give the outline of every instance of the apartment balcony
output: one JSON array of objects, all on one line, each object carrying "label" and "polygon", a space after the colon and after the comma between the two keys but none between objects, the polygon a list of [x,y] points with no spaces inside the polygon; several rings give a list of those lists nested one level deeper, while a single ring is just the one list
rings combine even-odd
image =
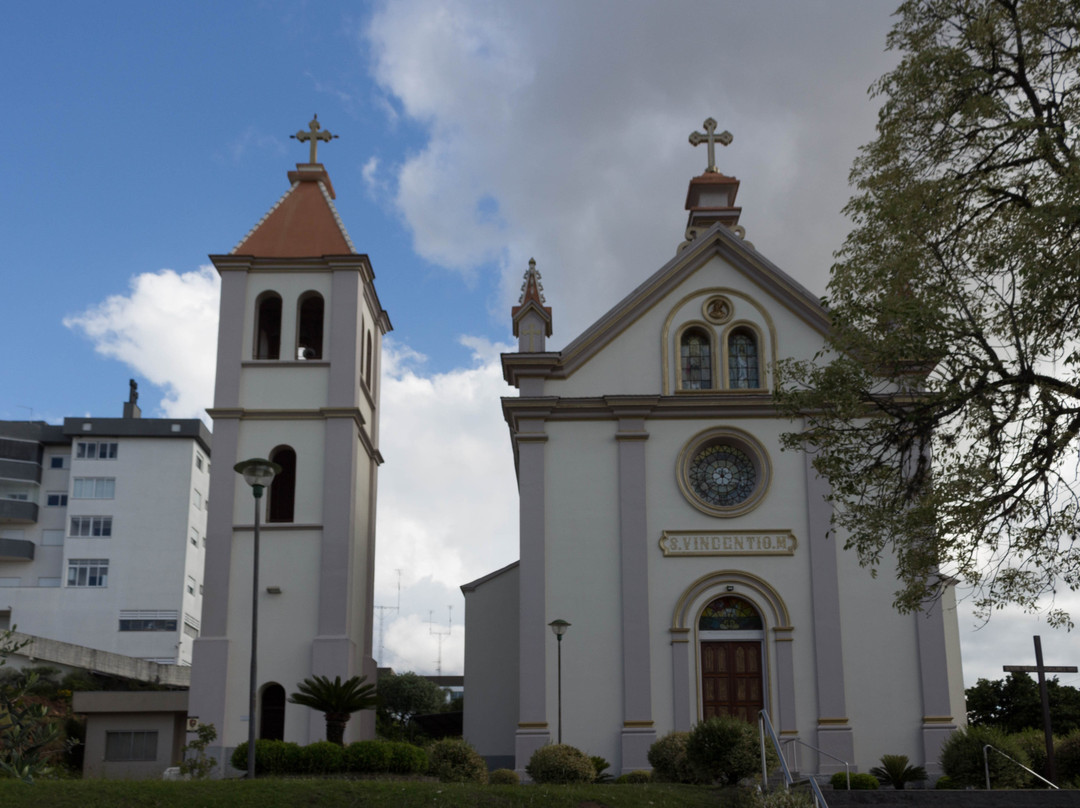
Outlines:
[{"label": "apartment balcony", "polygon": [[34,557],[35,546],[33,542],[25,540],[0,538],[0,562],[32,561]]},{"label": "apartment balcony", "polygon": [[0,523],[36,523],[38,519],[38,513],[39,507],[37,503],[24,500],[0,499]]},{"label": "apartment balcony", "polygon": [[4,459],[0,459],[0,478],[12,480],[40,483],[42,471],[40,464],[33,462],[25,462],[14,460]]}]

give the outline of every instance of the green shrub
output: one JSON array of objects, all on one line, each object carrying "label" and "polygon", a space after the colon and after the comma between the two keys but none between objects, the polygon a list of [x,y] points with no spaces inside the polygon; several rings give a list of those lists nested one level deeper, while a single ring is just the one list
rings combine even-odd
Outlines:
[{"label": "green shrub", "polygon": [[366,740],[352,743],[345,748],[344,758],[346,771],[360,773],[374,773],[390,771],[392,752],[389,743],[379,740]]},{"label": "green shrub", "polygon": [[438,778],[440,782],[473,783],[486,783],[488,779],[486,763],[470,744],[460,738],[444,738],[432,744],[427,750],[429,764],[428,773]]},{"label": "green shrub", "polygon": [[648,753],[648,760],[653,768],[653,780],[676,783],[693,783],[698,782],[689,764],[686,754],[686,746],[689,736],[689,732],[677,732],[673,731],[654,742],[651,746]]},{"label": "green shrub", "polygon": [[905,755],[892,755],[888,754],[881,757],[881,766],[874,767],[870,770],[870,774],[877,778],[880,783],[891,785],[897,790],[902,790],[907,782],[916,782],[925,781],[928,776],[923,766],[909,766],[909,758]]},{"label": "green shrub", "polygon": [[488,776],[488,782],[492,785],[518,785],[520,781],[517,773],[509,769],[502,768],[492,771]]},{"label": "green shrub", "polygon": [[[1029,767],[1043,777],[1047,777],[1047,760],[1044,730],[1031,728],[1014,734],[1010,736],[1026,754],[1030,762]],[[1057,761],[1057,750],[1061,739],[1055,739],[1055,761]],[[1031,785],[1038,788],[1046,785],[1036,780]],[[1062,770],[1059,763],[1057,767],[1059,774]]]},{"label": "green shrub", "polygon": [[946,775],[942,775],[937,781],[934,787],[939,790],[956,790],[960,788],[951,778]]},{"label": "green shrub", "polygon": [[303,747],[300,757],[300,771],[304,773],[320,775],[340,773],[345,770],[344,761],[344,748],[336,743],[329,741],[319,741]]},{"label": "green shrub", "polygon": [[[303,771],[302,750],[297,744],[278,740],[257,739],[256,744],[255,766],[257,776],[291,774]],[[245,741],[236,747],[230,760],[232,766],[242,771],[247,771],[247,742]]]},{"label": "green shrub", "polygon": [[1080,778],[1080,730],[1075,730],[1055,744],[1055,766],[1058,779],[1062,783],[1071,782]]},{"label": "green shrub", "polygon": [[556,744],[542,747],[534,752],[526,768],[526,772],[533,781],[540,784],[588,783],[594,781],[595,769],[590,759],[582,752],[574,747],[563,744]]},{"label": "green shrub", "polygon": [[725,716],[711,718],[697,724],[691,732],[686,743],[687,760],[694,774],[704,782],[734,785],[760,771],[760,744],[756,728],[749,723],[733,717]]},{"label": "green shrub", "polygon": [[400,774],[417,774],[425,772],[428,767],[428,760],[426,752],[422,748],[406,742],[387,742],[390,749],[390,772]]},{"label": "green shrub", "polygon": [[621,775],[615,780],[616,784],[647,784],[651,782],[653,778],[651,772],[643,770],[635,770]]},{"label": "green shrub", "polygon": [[[1028,767],[1031,762],[1018,743],[998,729],[982,726],[970,726],[953,732],[942,746],[940,761],[944,772],[959,787],[986,788],[983,751],[984,745],[989,744]],[[1028,783],[1029,774],[1008,760],[990,749],[989,761],[991,788],[1022,788]]]},{"label": "green shrub", "polygon": [[[864,773],[852,773],[850,776],[850,786],[851,790],[875,790],[879,788],[879,783],[878,778],[870,774]],[[835,773],[830,779],[830,784],[834,790],[848,790],[848,780],[846,772],[841,771]]]},{"label": "green shrub", "polygon": [[595,773],[594,782],[600,783],[611,782],[613,779],[610,773],[605,772],[609,768],[611,763],[601,756],[590,756],[590,760],[593,765]]},{"label": "green shrub", "polygon": [[812,795],[807,791],[797,791],[781,789],[773,789],[764,795],[760,803],[762,808],[813,808],[814,802]]}]

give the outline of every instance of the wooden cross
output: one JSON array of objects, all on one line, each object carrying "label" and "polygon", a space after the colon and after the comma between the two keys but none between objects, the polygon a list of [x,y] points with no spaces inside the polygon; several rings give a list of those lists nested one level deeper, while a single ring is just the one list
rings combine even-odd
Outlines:
[{"label": "wooden cross", "polygon": [[527,349],[528,352],[536,352],[536,345],[534,342],[534,337],[542,339],[544,331],[534,322],[529,322],[526,326],[526,328],[521,331],[521,335],[528,338]]},{"label": "wooden cross", "polygon": [[338,138],[338,135],[333,135],[328,131],[320,131],[321,127],[317,119],[317,113],[309,124],[309,131],[299,131],[294,135],[289,136],[292,139],[296,139],[302,142],[310,141],[309,163],[313,164],[317,163],[317,145],[320,140],[328,142],[333,138]]},{"label": "wooden cross", "polygon": [[1077,666],[1044,666],[1040,636],[1035,635],[1034,639],[1036,666],[1025,666],[1011,665],[1003,666],[1003,670],[1007,672],[1037,672],[1042,706],[1044,730],[1047,755],[1047,774],[1050,781],[1055,781],[1055,770],[1053,740],[1049,704],[1049,700],[1045,674],[1049,672],[1056,673],[1073,673],[1078,672]]},{"label": "wooden cross", "polygon": [[715,143],[719,142],[723,147],[729,145],[733,139],[732,133],[726,130],[718,135],[714,134],[718,123],[710,117],[703,124],[706,134],[702,134],[695,131],[689,137],[690,144],[696,146],[704,142],[708,145],[708,165],[705,173],[719,173],[715,162]]}]

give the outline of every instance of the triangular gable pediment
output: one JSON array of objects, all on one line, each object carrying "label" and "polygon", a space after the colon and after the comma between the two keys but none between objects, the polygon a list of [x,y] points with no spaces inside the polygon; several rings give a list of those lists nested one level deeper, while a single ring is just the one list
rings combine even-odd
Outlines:
[{"label": "triangular gable pediment", "polygon": [[[714,257],[718,256],[766,292],[774,299],[822,335],[828,334],[829,326],[828,314],[817,297],[723,224],[716,224],[679,253],[558,353],[559,359],[549,378],[567,377],[601,350],[679,285],[685,281]],[[504,360],[514,361],[515,354],[505,354]]]}]

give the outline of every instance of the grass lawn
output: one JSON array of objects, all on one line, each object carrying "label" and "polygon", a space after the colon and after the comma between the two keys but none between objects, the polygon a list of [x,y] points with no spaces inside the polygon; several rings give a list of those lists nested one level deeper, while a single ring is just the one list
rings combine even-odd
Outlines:
[{"label": "grass lawn", "polygon": [[404,781],[378,781],[267,779],[250,782],[241,780],[180,782],[87,780],[22,782],[0,779],[0,807],[9,808],[121,808],[149,806],[156,808],[269,808],[273,806],[309,806],[321,808],[417,808],[431,806],[454,808],[518,808],[524,806],[543,808],[715,808],[727,803],[713,787],[659,784],[641,785],[509,786],[486,786]]}]

